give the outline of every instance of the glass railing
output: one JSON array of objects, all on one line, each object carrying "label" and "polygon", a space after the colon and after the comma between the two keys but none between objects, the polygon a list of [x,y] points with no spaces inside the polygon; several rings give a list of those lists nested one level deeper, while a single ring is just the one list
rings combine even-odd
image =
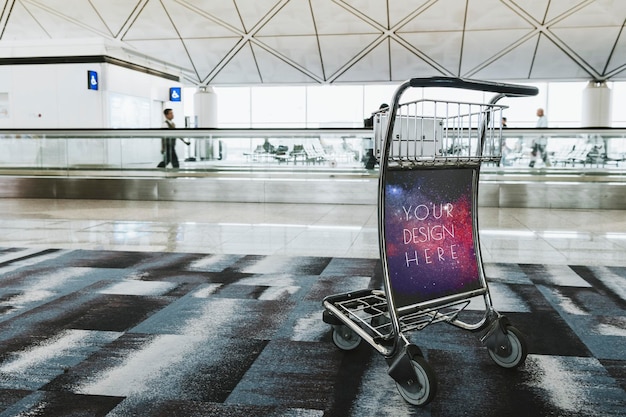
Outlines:
[{"label": "glass railing", "polygon": [[502,159],[499,167],[509,171],[524,169],[532,170],[538,168],[551,172],[573,172],[598,173],[619,172],[623,173],[626,169],[626,129],[504,129],[502,133]]},{"label": "glass railing", "polygon": [[[364,129],[302,129],[298,130],[272,129],[237,130],[225,129],[179,129],[175,131],[164,129],[129,130],[0,130],[0,139],[4,151],[0,155],[0,169],[2,174],[12,174],[20,171],[43,175],[74,175],[87,171],[92,175],[156,175],[160,172],[170,172],[174,168],[185,173],[221,171],[279,170],[294,171],[319,171],[328,170],[363,171],[370,156],[373,144],[372,131]],[[173,143],[175,155],[170,152]],[[167,163],[165,169],[158,166]]]},{"label": "glass railing", "polygon": [[[119,130],[37,130],[13,129],[0,131],[0,175],[119,176],[158,176],[164,173],[177,173],[187,175],[229,171],[234,172],[266,171],[295,172],[339,172],[378,175],[372,159],[373,131],[364,129],[178,129],[174,131],[165,129]],[[482,165],[485,172],[504,174],[517,172],[543,174],[556,173],[626,175],[626,129],[505,129],[502,133],[502,162]],[[170,154],[162,151],[167,138],[175,138],[175,149],[179,162],[177,170],[170,162],[165,169],[156,167]]]}]

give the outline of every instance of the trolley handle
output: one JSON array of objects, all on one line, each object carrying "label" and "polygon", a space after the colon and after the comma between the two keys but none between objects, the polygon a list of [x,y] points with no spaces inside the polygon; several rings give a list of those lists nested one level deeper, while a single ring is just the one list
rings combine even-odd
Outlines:
[{"label": "trolley handle", "polygon": [[531,86],[527,86],[469,79],[453,77],[448,77],[438,76],[440,77],[420,78],[411,78],[407,84],[411,87],[436,87],[457,88],[480,91],[498,93],[508,97],[534,96],[538,94],[538,88]]}]

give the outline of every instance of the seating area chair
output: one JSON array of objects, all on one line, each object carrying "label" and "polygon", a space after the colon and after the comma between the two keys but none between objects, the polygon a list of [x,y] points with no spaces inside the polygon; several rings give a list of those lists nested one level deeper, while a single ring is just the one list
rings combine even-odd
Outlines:
[{"label": "seating area chair", "polygon": [[309,162],[320,163],[327,160],[328,156],[323,148],[319,142],[320,141],[308,141],[303,144],[303,149],[306,156],[306,161]]}]

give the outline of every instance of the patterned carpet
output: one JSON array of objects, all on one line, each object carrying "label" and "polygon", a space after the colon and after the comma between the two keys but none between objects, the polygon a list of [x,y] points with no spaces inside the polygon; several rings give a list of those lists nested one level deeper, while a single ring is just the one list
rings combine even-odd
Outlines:
[{"label": "patterned carpet", "polygon": [[[485,264],[494,303],[526,335],[530,353],[523,368],[511,371],[495,366],[475,335],[446,325],[434,325],[411,335],[437,374],[439,389],[436,398],[423,409],[408,405],[400,398],[383,358],[364,342],[354,351],[342,352],[332,344],[329,326],[321,321],[321,300],[326,295],[382,285],[377,260],[335,258],[185,254],[0,248],[0,416],[261,416],[338,417],[389,416],[626,416],[626,268],[503,264]],[[470,316],[483,314],[477,309],[466,312]]]}]

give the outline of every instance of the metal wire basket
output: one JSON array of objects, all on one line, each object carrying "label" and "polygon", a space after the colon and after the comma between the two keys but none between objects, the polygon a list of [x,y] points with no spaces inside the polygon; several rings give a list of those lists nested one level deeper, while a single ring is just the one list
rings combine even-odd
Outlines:
[{"label": "metal wire basket", "polygon": [[501,157],[501,127],[494,122],[501,119],[502,111],[506,106],[494,104],[441,101],[425,99],[416,101],[400,104],[396,113],[392,132],[387,132],[390,117],[389,108],[383,109],[376,113],[374,118],[375,152],[376,159],[380,162],[385,135],[391,134],[388,158],[390,167],[436,166],[442,165],[474,166],[484,162],[499,162]]}]

